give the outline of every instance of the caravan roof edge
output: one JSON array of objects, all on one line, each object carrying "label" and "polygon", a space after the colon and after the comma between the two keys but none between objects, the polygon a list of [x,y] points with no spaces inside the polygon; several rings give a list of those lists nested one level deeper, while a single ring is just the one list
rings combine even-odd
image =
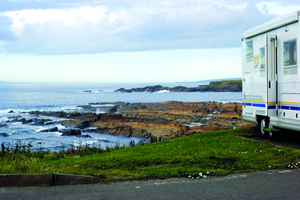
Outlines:
[{"label": "caravan roof edge", "polygon": [[275,29],[283,26],[289,24],[299,21],[299,16],[300,10],[299,10],[287,15],[277,18],[266,23],[260,25],[248,30],[243,34],[243,38],[247,39],[252,37]]}]

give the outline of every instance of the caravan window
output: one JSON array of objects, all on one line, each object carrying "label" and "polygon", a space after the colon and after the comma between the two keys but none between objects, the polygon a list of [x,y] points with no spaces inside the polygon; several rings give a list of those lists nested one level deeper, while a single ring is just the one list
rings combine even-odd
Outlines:
[{"label": "caravan window", "polygon": [[293,41],[285,42],[284,45],[284,66],[296,65],[297,63],[297,55],[296,40],[291,40]]},{"label": "caravan window", "polygon": [[246,42],[246,52],[247,62],[253,62],[253,41],[250,41]]},{"label": "caravan window", "polygon": [[260,77],[265,77],[265,48],[263,47],[264,48],[260,48],[260,60],[259,58],[260,62],[259,60],[260,72]]},{"label": "caravan window", "polygon": [[283,48],[284,47],[283,51],[284,69],[284,74],[287,75],[293,74],[297,74],[297,46],[296,39],[290,41],[284,42]]}]

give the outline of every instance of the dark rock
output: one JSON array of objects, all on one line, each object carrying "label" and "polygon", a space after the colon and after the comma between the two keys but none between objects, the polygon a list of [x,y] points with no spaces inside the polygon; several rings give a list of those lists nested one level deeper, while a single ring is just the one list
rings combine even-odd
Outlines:
[{"label": "dark rock", "polygon": [[22,124],[26,124],[34,122],[33,121],[33,119],[28,119],[30,120],[26,120],[22,121]]},{"label": "dark rock", "polygon": [[76,128],[84,129],[85,128],[89,127],[91,123],[91,121],[85,121],[81,122],[81,124],[76,126]]},{"label": "dark rock", "polygon": [[108,110],[108,113],[113,113],[117,112],[118,108],[117,110],[118,106],[115,106],[111,108]]},{"label": "dark rock", "polygon": [[142,110],[147,109],[147,106],[143,105],[139,105],[135,107],[135,109]]},{"label": "dark rock", "polygon": [[6,121],[6,123],[11,123],[18,122],[22,122],[26,121],[25,118],[17,118],[10,120]]},{"label": "dark rock", "polygon": [[81,115],[81,113],[75,112],[71,112],[73,113],[69,113],[65,116],[69,118],[74,118],[82,116]]},{"label": "dark rock", "polygon": [[89,105],[81,105],[76,107],[80,107],[86,110],[95,111],[96,110],[93,106]]},{"label": "dark rock", "polygon": [[49,121],[52,121],[49,119],[42,119],[32,118],[34,119],[22,120],[22,124],[28,124],[30,123],[32,125],[39,126],[43,126],[50,123]]},{"label": "dark rock", "polygon": [[126,88],[121,88],[114,91],[117,92],[132,92],[132,91],[124,89]]},{"label": "dark rock", "polygon": [[97,117],[99,121],[105,122],[114,121],[121,121],[123,118],[121,114],[99,114]]},{"label": "dark rock", "polygon": [[11,110],[7,113],[15,113],[13,112],[15,111]]},{"label": "dark rock", "polygon": [[53,116],[62,118],[66,118],[69,114],[62,111],[54,112],[46,112],[36,111],[32,111],[28,113],[30,113],[30,114],[34,115],[38,115]]},{"label": "dark rock", "polygon": [[7,133],[0,133],[0,135],[5,136],[3,137],[8,137],[11,136]]},{"label": "dark rock", "polygon": [[52,122],[44,122],[44,125],[52,125],[56,123],[57,124],[59,122],[50,121]]},{"label": "dark rock", "polygon": [[7,127],[9,125],[5,124],[0,124],[0,127]]},{"label": "dark rock", "polygon": [[40,131],[41,132],[55,132],[59,130],[57,129],[59,128],[56,127],[52,128]]},{"label": "dark rock", "polygon": [[89,135],[76,135],[76,137],[81,138],[91,138],[91,136]]},{"label": "dark rock", "polygon": [[59,132],[62,132],[62,136],[76,136],[81,135],[81,131],[77,129],[63,129]]}]

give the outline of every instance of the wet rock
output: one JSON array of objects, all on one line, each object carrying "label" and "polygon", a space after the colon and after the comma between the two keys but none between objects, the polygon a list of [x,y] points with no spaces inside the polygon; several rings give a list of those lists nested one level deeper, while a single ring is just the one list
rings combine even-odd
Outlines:
[{"label": "wet rock", "polygon": [[85,128],[89,127],[91,123],[91,121],[82,121],[81,124],[77,125],[76,128],[84,129]]},{"label": "wet rock", "polygon": [[0,135],[4,136],[5,137],[9,137],[9,134],[7,133],[0,133]]},{"label": "wet rock", "polygon": [[34,118],[32,119],[24,120],[23,119],[22,124],[28,124],[36,126],[43,126],[47,124],[45,123],[48,123],[52,120],[48,119],[40,119]]},{"label": "wet rock", "polygon": [[30,120],[26,120],[22,121],[22,124],[28,124],[33,122],[33,119],[28,119]]},{"label": "wet rock", "polygon": [[70,112],[72,113],[68,113],[67,112],[66,117],[70,118],[74,118],[82,116],[81,115],[81,113],[75,112]]},{"label": "wet rock", "polygon": [[11,110],[7,113],[15,113],[13,112],[15,111]]},{"label": "wet rock", "polygon": [[89,105],[81,105],[76,107],[80,107],[86,110],[95,111],[96,110],[93,106]]},{"label": "wet rock", "polygon": [[7,127],[9,125],[5,124],[0,124],[0,128],[3,127]]},{"label": "wet rock", "polygon": [[40,131],[41,132],[57,132],[59,130],[57,129],[59,128],[56,127],[52,128]]},{"label": "wet rock", "polygon": [[21,123],[27,120],[24,118],[15,118],[11,120],[7,120],[6,123],[10,123],[21,122]]},{"label": "wet rock", "polygon": [[118,106],[115,106],[111,108],[108,110],[108,113],[113,113],[117,112],[118,108]]},{"label": "wet rock", "polygon": [[76,135],[76,137],[81,138],[91,138],[91,136],[89,135]]},{"label": "wet rock", "polygon": [[62,136],[76,136],[81,135],[81,131],[77,129],[63,129],[59,132],[62,132]]}]

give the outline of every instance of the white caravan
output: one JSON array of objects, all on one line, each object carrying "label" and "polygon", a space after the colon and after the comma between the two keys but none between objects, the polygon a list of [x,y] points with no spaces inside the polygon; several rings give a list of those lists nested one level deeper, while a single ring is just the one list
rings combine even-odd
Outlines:
[{"label": "white caravan", "polygon": [[266,137],[273,138],[276,129],[284,129],[300,131],[300,73],[298,59],[300,56],[300,25],[299,18],[300,10],[288,15],[271,21],[246,31],[243,35],[242,42],[243,94],[243,110],[242,115],[244,120],[257,123],[262,137]]}]

